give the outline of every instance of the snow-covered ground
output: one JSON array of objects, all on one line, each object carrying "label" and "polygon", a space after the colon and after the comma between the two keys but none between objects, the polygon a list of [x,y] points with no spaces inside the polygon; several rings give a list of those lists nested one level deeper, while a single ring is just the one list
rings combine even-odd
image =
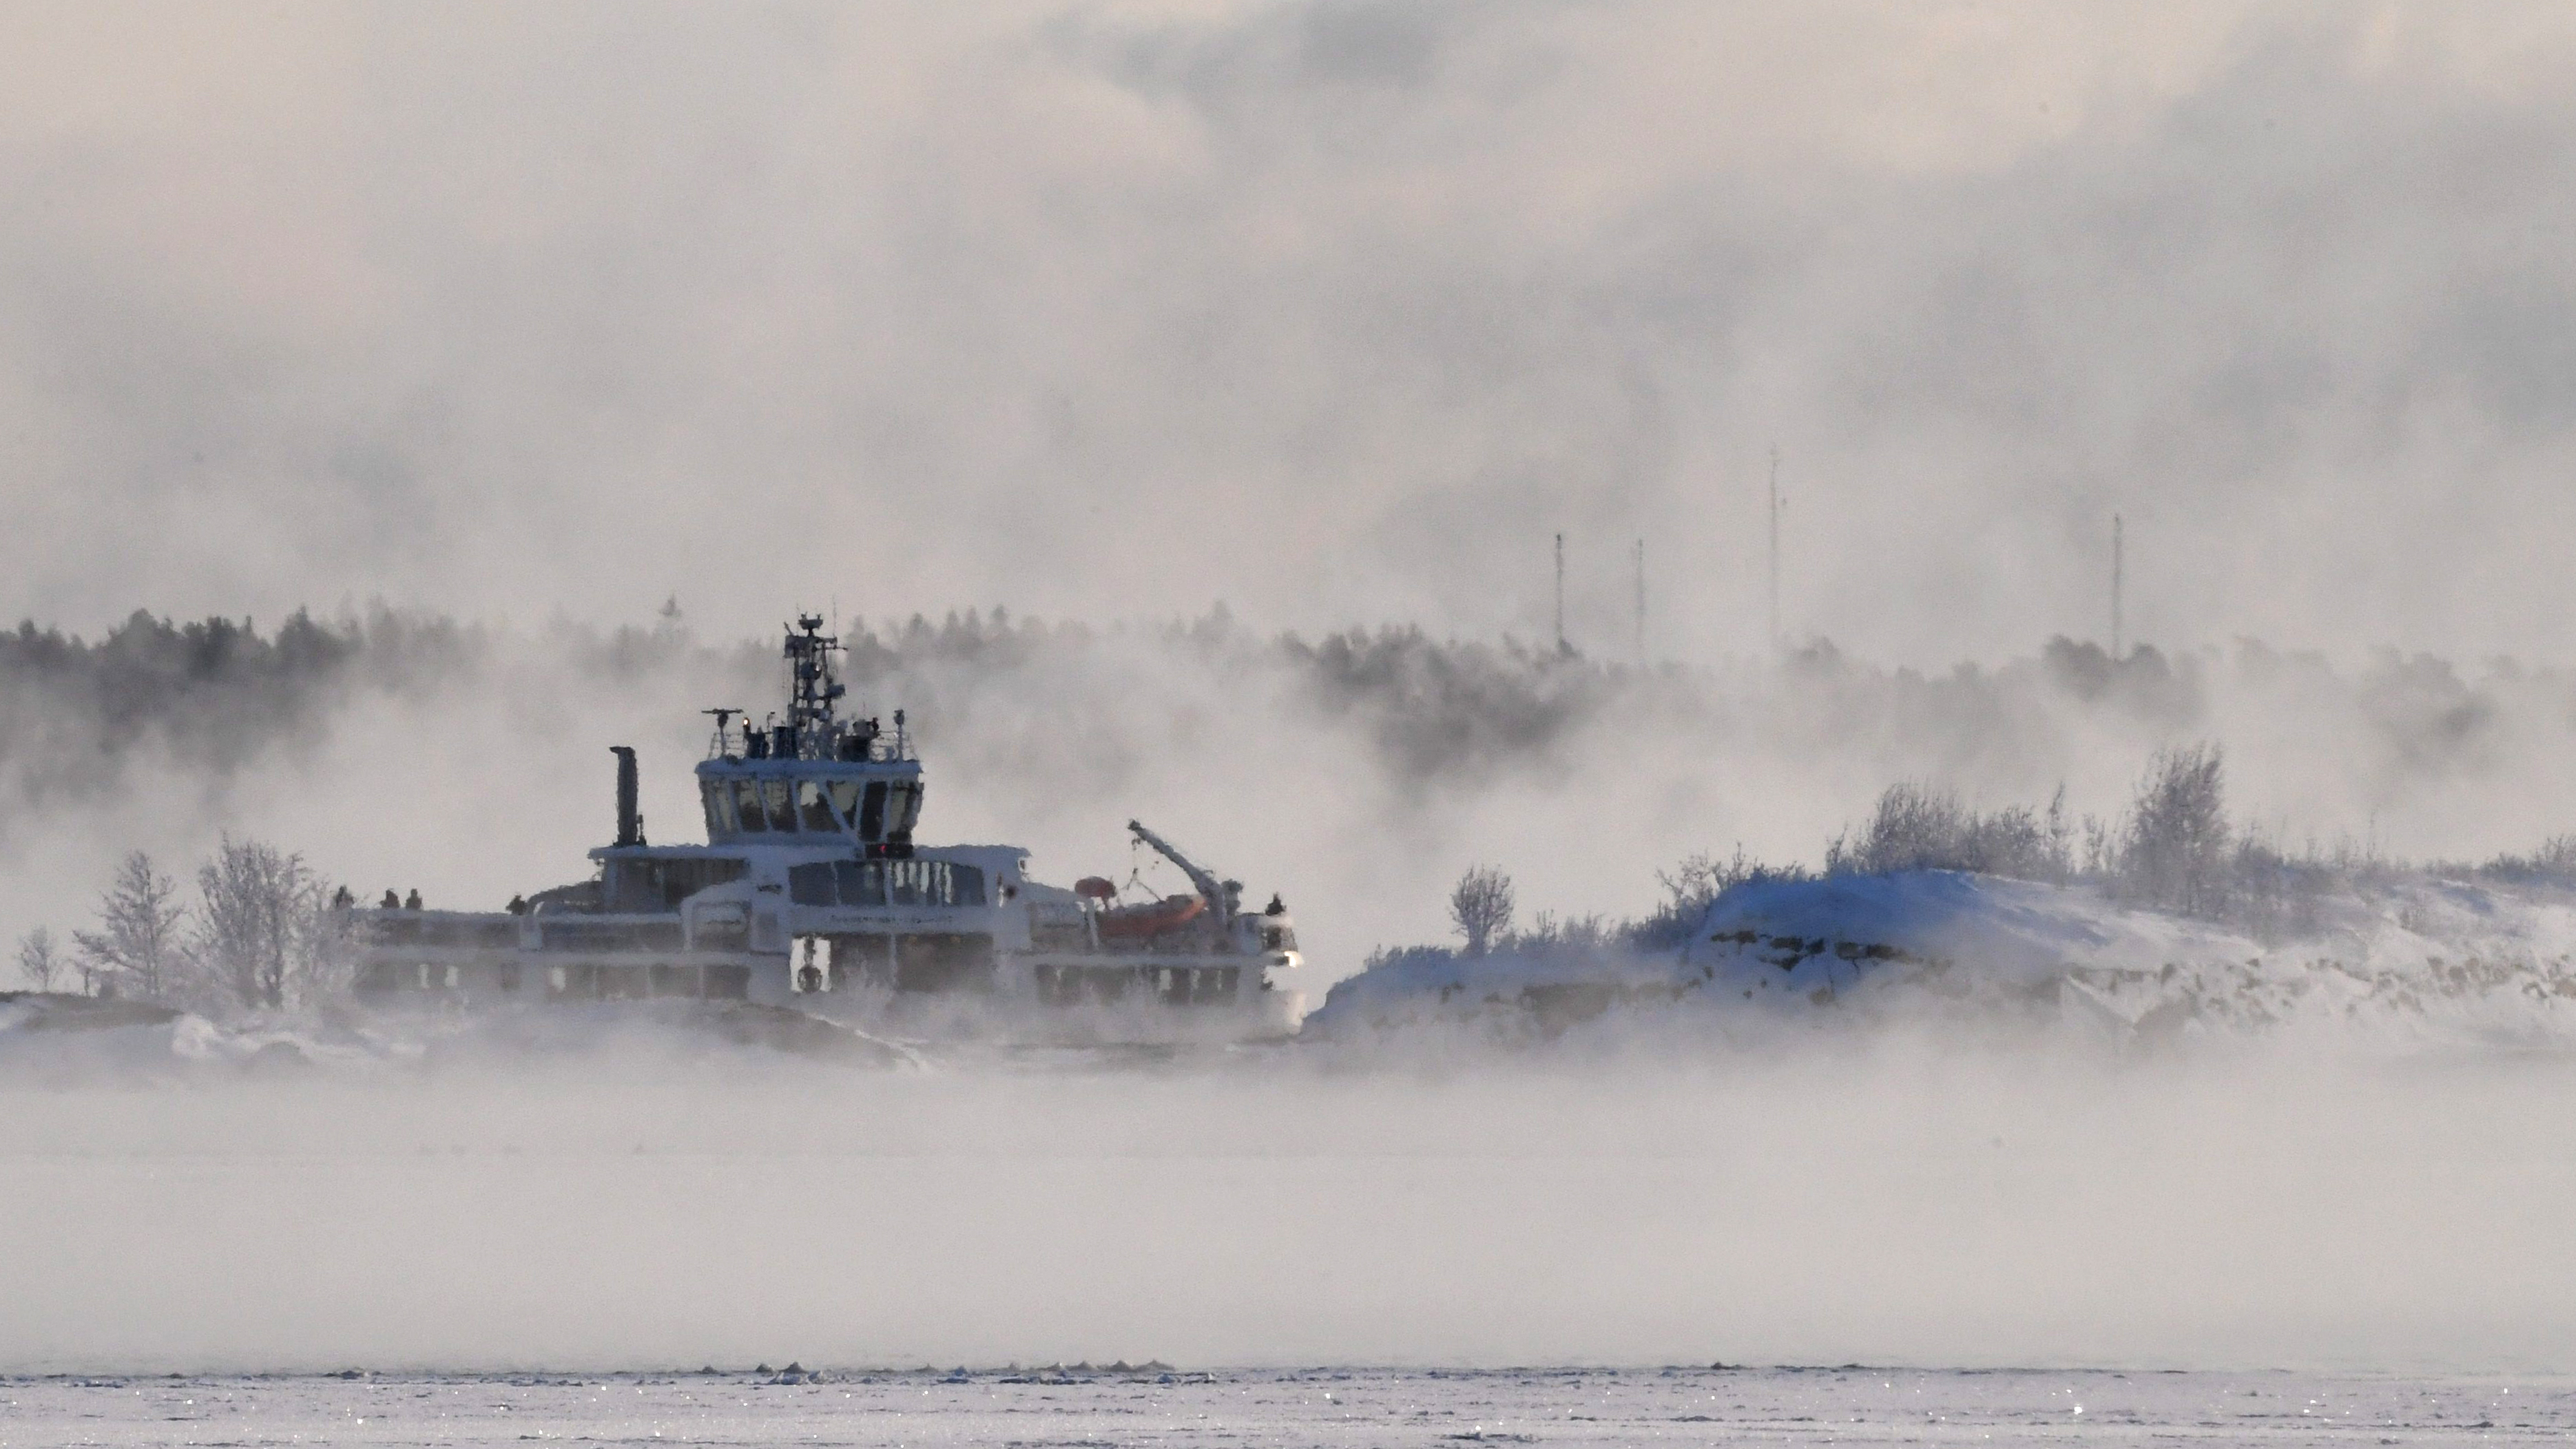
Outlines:
[{"label": "snow-covered ground", "polygon": [[348,1010],[253,1015],[219,1024],[201,1015],[151,1003],[52,993],[0,993],[0,1085],[94,1081],[171,1082],[327,1072],[352,1075],[482,1062],[579,1064],[614,1059],[797,1059],[862,1067],[916,1066],[918,1055],[902,1046],[798,1012],[748,1004],[675,1000],[605,1004],[556,1004],[521,1010],[476,1013]]},{"label": "snow-covered ground", "polygon": [[2403,877],[2314,901],[2311,929],[2269,945],[2211,923],[2125,908],[2089,885],[2059,886],[1943,871],[1747,882],[1717,898],[1678,951],[1511,949],[1480,957],[1409,951],[1338,985],[1306,1030],[1335,1039],[1467,1026],[1509,1039],[1556,1036],[1596,1021],[1671,1023],[1681,1018],[1735,1031],[1798,1022],[1928,1018],[2060,1025],[2125,1045],[2258,1030],[2331,1031],[2400,1045],[2576,1046],[2576,897],[2560,890]]},{"label": "snow-covered ground", "polygon": [[2208,1445],[2559,1444],[2576,1431],[2576,1387],[2552,1380],[2370,1377],[2277,1373],[1944,1372],[1897,1369],[1542,1368],[1480,1372],[1368,1369],[1113,1373],[1076,1369],[672,1373],[570,1377],[549,1375],[0,1380],[0,1446],[77,1443],[122,1448],[213,1443],[401,1446],[548,1442],[807,1444],[1354,1445],[1732,1443],[2043,1443],[2173,1439]]}]

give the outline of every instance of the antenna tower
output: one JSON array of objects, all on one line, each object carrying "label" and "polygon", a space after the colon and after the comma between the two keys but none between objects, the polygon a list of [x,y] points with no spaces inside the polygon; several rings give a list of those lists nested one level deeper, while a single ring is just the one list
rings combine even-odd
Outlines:
[{"label": "antenna tower", "polygon": [[1635,644],[1637,663],[1642,666],[1646,663],[1646,599],[1645,576],[1645,541],[1639,537],[1634,546],[1635,576]]},{"label": "antenna tower", "polygon": [[1561,654],[1567,651],[1564,618],[1565,571],[1564,552],[1564,534],[1560,532],[1555,535],[1555,601],[1554,622],[1557,650]]},{"label": "antenna tower", "polygon": [[2121,516],[2115,512],[2113,523],[2113,549],[2111,591],[2111,652],[2113,661],[2118,662],[2123,656],[2123,617],[2124,549],[2123,524]]},{"label": "antenna tower", "polygon": [[1768,614],[1770,642],[1775,651],[1781,647],[1782,639],[1780,616],[1780,526],[1781,502],[1778,486],[1780,454],[1776,444],[1771,448],[1768,517],[1768,549],[1769,553],[1768,592]]}]

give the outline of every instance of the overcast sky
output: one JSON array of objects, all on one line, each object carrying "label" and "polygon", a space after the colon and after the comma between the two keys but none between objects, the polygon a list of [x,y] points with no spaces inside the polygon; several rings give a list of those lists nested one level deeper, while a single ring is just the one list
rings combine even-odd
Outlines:
[{"label": "overcast sky", "polygon": [[1407,619],[1467,635],[1548,629],[1550,534],[1568,532],[1576,642],[1625,647],[1634,539],[1644,537],[1658,651],[1703,660],[1761,647],[1764,470],[1776,442],[1787,496],[1787,624],[1876,659],[1936,665],[2106,631],[2109,516],[2128,516],[2132,634],[2182,648],[2246,635],[2348,655],[2374,645],[2576,658],[2576,269],[2570,269],[2576,13],[2559,6],[1910,4],[664,6],[9,6],[0,24],[0,611],[91,631],[131,610],[275,615],[380,596],[486,618],[637,618],[674,592],[702,627],[750,634],[802,603],[873,615],[974,605],[1095,618],[1198,612],[1220,598],[1264,628]]}]

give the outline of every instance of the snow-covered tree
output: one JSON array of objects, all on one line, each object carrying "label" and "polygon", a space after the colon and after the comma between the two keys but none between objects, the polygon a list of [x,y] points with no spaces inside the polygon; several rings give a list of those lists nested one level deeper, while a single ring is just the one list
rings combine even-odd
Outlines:
[{"label": "snow-covered tree", "polygon": [[40,925],[21,937],[17,945],[17,960],[22,974],[38,992],[51,992],[55,980],[66,966],[49,928]]},{"label": "snow-covered tree", "polygon": [[213,861],[200,868],[197,957],[211,979],[246,1009],[279,1009],[315,975],[319,921],[328,912],[320,884],[300,856],[256,840],[236,840],[226,834]]},{"label": "snow-covered tree", "polygon": [[1464,938],[1468,955],[1482,955],[1511,930],[1515,907],[1515,892],[1511,879],[1496,866],[1480,865],[1466,870],[1453,889],[1449,904],[1454,928]]},{"label": "snow-covered tree", "polygon": [[186,912],[178,900],[179,882],[158,870],[147,853],[137,850],[125,856],[111,885],[101,896],[98,932],[74,932],[85,989],[91,989],[100,977],[122,977],[124,987],[146,998],[159,999],[176,987],[184,958],[183,928]]}]

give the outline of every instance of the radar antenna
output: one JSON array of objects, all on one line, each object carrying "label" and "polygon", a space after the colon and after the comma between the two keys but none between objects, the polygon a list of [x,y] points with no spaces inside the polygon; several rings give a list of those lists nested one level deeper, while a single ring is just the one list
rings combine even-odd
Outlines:
[{"label": "radar antenna", "polygon": [[710,752],[712,757],[727,755],[729,751],[728,725],[732,717],[746,713],[738,707],[709,708],[701,712],[714,718],[715,730]]}]

